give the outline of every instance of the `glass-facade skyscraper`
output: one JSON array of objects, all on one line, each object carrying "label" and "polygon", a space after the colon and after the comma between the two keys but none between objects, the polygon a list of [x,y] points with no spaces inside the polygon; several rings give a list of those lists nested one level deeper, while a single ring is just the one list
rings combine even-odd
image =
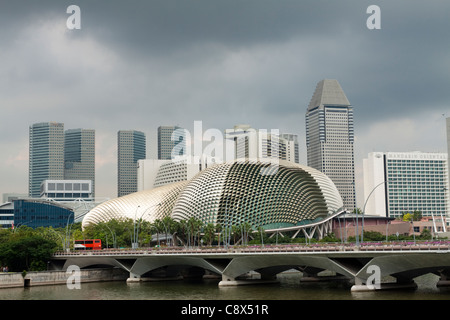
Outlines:
[{"label": "glass-facade skyscraper", "polygon": [[137,191],[137,166],[138,160],[146,159],[146,138],[143,132],[132,130],[120,130],[118,133],[118,197],[123,196]]},{"label": "glass-facade skyscraper", "polygon": [[71,129],[65,131],[64,162],[64,179],[69,180],[92,180],[92,196],[95,196],[95,130],[91,129]]},{"label": "glass-facade skyscraper", "polygon": [[186,137],[184,131],[184,129],[177,126],[159,126],[158,129],[158,160],[171,160],[175,156],[181,156],[186,154]]},{"label": "glass-facade skyscraper", "polygon": [[55,122],[44,122],[34,124],[29,127],[29,190],[28,194],[30,197],[37,198],[41,196],[41,183],[47,180],[92,180],[93,196],[94,194],[95,172],[95,131],[90,129],[72,129],[64,131],[64,124]]},{"label": "glass-facade skyscraper", "polygon": [[333,181],[341,195],[345,207],[350,210],[356,209],[355,183],[354,162],[354,142],[353,109],[338,81],[333,79],[325,79],[318,83],[306,112],[306,132],[307,162],[308,166],[312,167],[324,173]]},{"label": "glass-facade skyscraper", "polygon": [[28,195],[31,197],[40,197],[40,186],[43,181],[47,179],[61,180],[64,179],[64,124],[55,122],[45,122],[33,124],[29,128],[29,186]]}]

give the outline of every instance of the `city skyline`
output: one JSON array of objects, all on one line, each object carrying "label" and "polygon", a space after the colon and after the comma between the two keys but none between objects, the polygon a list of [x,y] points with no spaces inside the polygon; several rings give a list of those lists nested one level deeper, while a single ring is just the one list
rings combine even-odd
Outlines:
[{"label": "city skyline", "polygon": [[130,128],[145,132],[148,137],[148,157],[155,158],[156,128],[163,124],[176,124],[191,131],[194,121],[202,120],[205,128],[218,128],[221,132],[237,123],[247,123],[256,128],[276,129],[298,135],[301,163],[306,164],[304,111],[318,81],[325,78],[338,79],[355,108],[355,168],[358,206],[362,206],[362,160],[371,151],[398,151],[447,152],[445,117],[449,117],[450,94],[448,90],[450,42],[446,41],[449,22],[445,14],[450,8],[450,4],[434,1],[425,3],[414,1],[379,4],[381,11],[381,30],[369,30],[366,25],[368,5],[357,1],[344,1],[319,5],[316,1],[278,2],[265,1],[181,2],[171,0],[146,2],[108,2],[107,11],[103,2],[78,1],[82,21],[80,30],[67,30],[67,5],[48,1],[33,3],[19,1],[3,4],[0,13],[0,32],[2,39],[0,77],[2,120],[0,145],[5,154],[0,163],[0,193],[27,193],[28,167],[28,125],[42,121],[58,121],[69,127],[83,127],[96,129],[96,196],[115,197],[116,148],[115,137],[118,130]]}]

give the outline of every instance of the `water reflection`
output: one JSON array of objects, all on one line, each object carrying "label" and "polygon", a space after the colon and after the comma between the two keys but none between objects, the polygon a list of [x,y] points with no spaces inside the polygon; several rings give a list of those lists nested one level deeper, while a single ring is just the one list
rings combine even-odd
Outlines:
[{"label": "water reflection", "polygon": [[450,288],[436,288],[437,276],[429,274],[414,279],[419,287],[414,290],[397,290],[370,292],[351,292],[349,284],[345,282],[333,282],[305,283],[300,281],[301,275],[293,273],[279,276],[280,283],[260,285],[253,285],[234,287],[218,287],[218,280],[208,279],[197,281],[178,281],[133,283],[129,284],[122,281],[112,282],[82,283],[80,291],[76,289],[70,290],[64,285],[30,287],[30,288],[18,288],[0,289],[0,299],[25,300],[154,300],[379,300],[433,300],[450,299]]}]

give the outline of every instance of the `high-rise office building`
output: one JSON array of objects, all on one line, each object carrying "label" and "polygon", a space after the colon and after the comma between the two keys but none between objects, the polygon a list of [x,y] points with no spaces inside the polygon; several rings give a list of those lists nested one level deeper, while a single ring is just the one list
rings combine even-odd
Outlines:
[{"label": "high-rise office building", "polygon": [[363,160],[364,172],[364,194],[366,201],[365,214],[392,217],[396,218],[405,213],[421,212],[423,216],[436,217],[447,216],[449,212],[449,184],[447,158],[447,153],[398,152],[372,152]]},{"label": "high-rise office building", "polygon": [[91,129],[71,129],[65,131],[64,162],[64,179],[69,180],[92,180],[92,196],[95,196],[95,130]]},{"label": "high-rise office building", "polygon": [[177,126],[159,126],[158,129],[158,160],[172,160],[176,156],[181,156],[186,154],[186,136],[184,132],[184,129]]},{"label": "high-rise office building", "polygon": [[120,130],[118,133],[118,197],[123,196],[137,191],[137,161],[146,158],[146,140],[145,135],[143,132],[132,130]]},{"label": "high-rise office building", "polygon": [[225,129],[225,143],[228,144],[229,142],[232,148],[227,148],[226,152],[231,153],[233,154],[226,154],[226,160],[243,159],[256,159],[260,157],[260,153],[259,151],[260,147],[259,142],[258,131],[254,129],[249,125],[235,125],[233,129]]},{"label": "high-rise office building", "polygon": [[449,181],[449,186],[450,184],[450,117],[449,117],[447,118],[446,119],[447,138],[447,150],[448,158],[447,165],[448,163]]},{"label": "high-rise office building", "polygon": [[354,139],[353,116],[353,108],[337,80],[331,79],[325,79],[318,83],[306,112],[306,132],[307,162],[308,166],[312,167],[324,173],[333,181],[341,195],[345,207],[350,210],[356,208],[355,184],[354,161]]},{"label": "high-rise office building", "polygon": [[299,149],[298,136],[295,134],[289,134],[284,133],[280,134],[280,139],[283,139],[286,146],[286,153],[285,160],[291,161],[292,162],[299,163]]},{"label": "high-rise office building", "polygon": [[237,125],[232,129],[225,130],[225,139],[226,143],[231,143],[231,148],[226,152],[232,152],[233,155],[226,154],[227,160],[236,159],[254,159],[277,158],[283,160],[287,160],[292,162],[299,163],[299,149],[297,135],[291,134],[281,134],[276,130],[258,130],[254,129],[249,125]]},{"label": "high-rise office building", "polygon": [[47,179],[52,179],[57,180],[64,179],[64,124],[55,122],[45,122],[33,124],[29,128],[29,188],[28,195],[31,197],[40,197],[40,187],[42,182]]}]

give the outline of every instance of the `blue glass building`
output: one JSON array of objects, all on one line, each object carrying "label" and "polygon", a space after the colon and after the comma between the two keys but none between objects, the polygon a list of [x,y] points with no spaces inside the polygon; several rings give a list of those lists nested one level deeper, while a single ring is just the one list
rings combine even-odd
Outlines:
[{"label": "blue glass building", "polygon": [[23,224],[32,228],[43,227],[63,228],[74,222],[74,211],[70,208],[64,206],[55,202],[36,199],[22,199],[14,201],[14,227],[19,227]]}]

